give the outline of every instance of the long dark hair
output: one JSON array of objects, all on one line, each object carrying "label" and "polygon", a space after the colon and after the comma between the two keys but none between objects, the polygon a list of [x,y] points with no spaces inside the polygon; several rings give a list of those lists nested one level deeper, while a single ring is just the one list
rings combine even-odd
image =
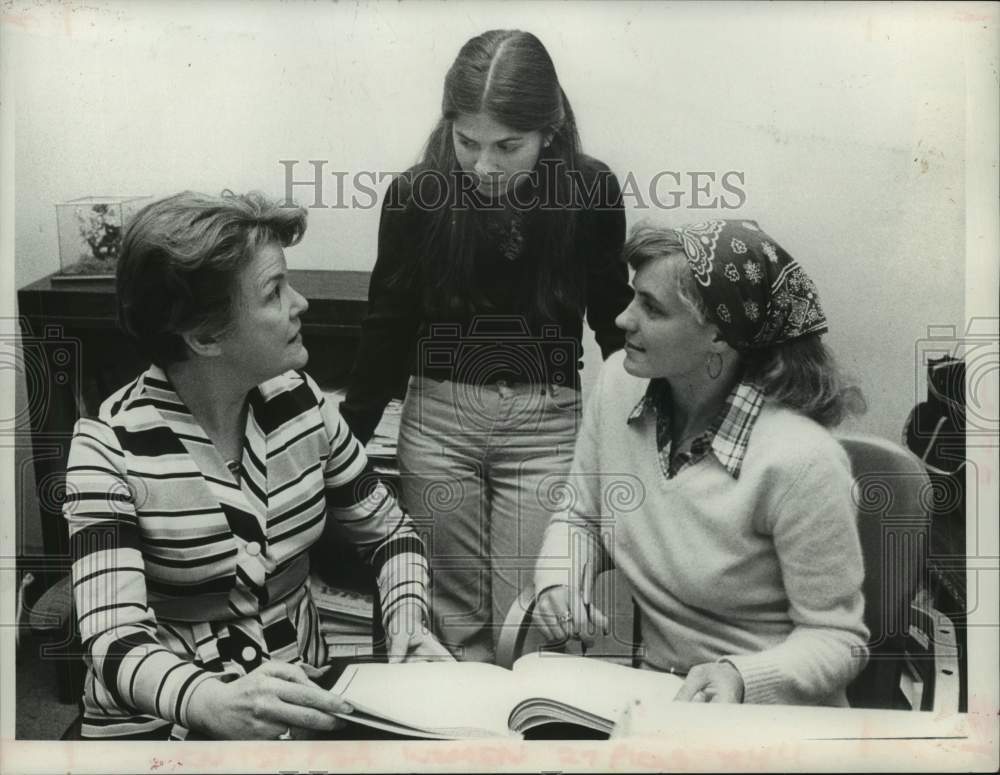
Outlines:
[{"label": "long dark hair", "polygon": [[429,227],[419,240],[425,309],[438,312],[483,311],[487,305],[476,275],[476,257],[484,240],[483,219],[477,209],[459,198],[461,170],[454,148],[451,124],[461,114],[486,113],[494,120],[519,132],[541,131],[552,140],[541,151],[533,183],[525,180],[525,185],[537,185],[526,224],[525,244],[535,246],[528,258],[533,264],[534,302],[528,313],[552,318],[562,311],[583,312],[579,267],[572,266],[579,142],[574,113],[559,83],[552,59],[539,39],[531,33],[515,30],[490,30],[466,42],[445,77],[441,117],[426,143],[421,168],[432,173],[447,188],[438,201],[446,202],[429,213]]}]

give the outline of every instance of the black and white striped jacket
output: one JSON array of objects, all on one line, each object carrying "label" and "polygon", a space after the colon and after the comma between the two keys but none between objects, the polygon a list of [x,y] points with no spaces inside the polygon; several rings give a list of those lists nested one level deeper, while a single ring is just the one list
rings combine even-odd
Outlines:
[{"label": "black and white striped jacket", "polygon": [[198,683],[222,673],[238,677],[269,659],[321,665],[327,658],[308,584],[309,548],[330,527],[347,536],[376,572],[385,621],[405,601],[416,601],[426,614],[427,566],[423,544],[390,492],[371,474],[363,448],[305,372],[287,372],[250,391],[239,477],[235,477],[158,366],[154,366],[103,402],[97,417],[78,420],[67,467],[65,513],[71,538],[74,599],[88,671],[84,687],[84,737],[184,738],[187,734],[187,702]]}]

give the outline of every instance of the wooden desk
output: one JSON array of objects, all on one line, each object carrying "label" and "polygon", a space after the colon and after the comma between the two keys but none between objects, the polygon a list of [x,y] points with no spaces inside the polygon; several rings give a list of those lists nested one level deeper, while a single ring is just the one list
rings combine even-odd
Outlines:
[{"label": "wooden desk", "polygon": [[[27,384],[32,448],[44,551],[42,558],[26,558],[21,567],[38,575],[46,588],[69,570],[68,533],[60,510],[65,496],[64,473],[74,424],[81,414],[96,414],[102,400],[149,365],[117,327],[113,280],[53,282],[52,274],[17,291],[23,345],[22,354]],[[367,308],[368,271],[290,270],[289,282],[309,300],[309,309],[303,317],[303,341],[310,353],[308,371],[322,385],[343,383],[353,363],[362,318]]]}]

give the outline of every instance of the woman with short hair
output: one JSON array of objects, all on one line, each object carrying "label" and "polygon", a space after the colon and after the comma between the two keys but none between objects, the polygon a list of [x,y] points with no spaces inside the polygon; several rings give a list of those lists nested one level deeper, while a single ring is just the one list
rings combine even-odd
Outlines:
[{"label": "woman with short hair", "polygon": [[[536,619],[548,638],[589,637],[608,622],[600,611],[586,605],[596,572],[614,565],[631,585],[644,667],[687,675],[677,699],[735,702],[844,705],[846,685],[865,666],[868,632],[863,622],[862,567],[849,460],[828,428],[864,405],[859,392],[844,381],[820,336],[828,330],[816,287],[800,265],[753,220],[716,220],[675,229],[640,227],[626,244],[624,254],[635,272],[633,302],[617,319],[626,336],[625,352],[606,363],[582,425],[569,482],[570,505],[549,526],[536,576]],[[585,549],[570,566],[566,559],[577,540]]]},{"label": "woman with short hair", "polygon": [[119,323],[153,365],[102,403],[97,416],[77,421],[69,457],[64,514],[69,523],[75,608],[87,666],[83,700],[82,737],[94,739],[274,738],[293,730],[329,731],[350,707],[312,682],[328,658],[308,580],[310,546],[335,530],[352,542],[376,573],[391,659],[448,656],[425,628],[427,570],[423,547],[409,520],[371,470],[362,447],[303,369],[309,357],[301,338],[301,318],[309,304],[290,284],[283,249],[298,243],[307,228],[305,209],[277,206],[259,194],[211,196],[186,192],[147,205],[126,229],[116,276]]}]

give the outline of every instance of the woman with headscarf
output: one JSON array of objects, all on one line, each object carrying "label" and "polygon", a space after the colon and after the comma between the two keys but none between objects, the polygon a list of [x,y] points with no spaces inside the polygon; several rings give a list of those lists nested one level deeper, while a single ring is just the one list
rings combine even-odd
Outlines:
[{"label": "woman with headscarf", "polygon": [[536,620],[548,638],[589,637],[608,620],[588,603],[596,572],[615,565],[628,580],[633,595],[642,666],[687,676],[677,700],[845,705],[845,687],[865,665],[868,632],[863,622],[862,559],[851,492],[851,469],[845,453],[828,429],[862,402],[856,389],[845,384],[820,336],[828,329],[815,286],[799,264],[753,221],[719,220],[675,229],[640,227],[628,240],[623,254],[634,270],[634,300],[616,321],[626,334],[625,352],[606,362],[583,422],[566,493],[571,502],[550,522],[536,574]]}]

